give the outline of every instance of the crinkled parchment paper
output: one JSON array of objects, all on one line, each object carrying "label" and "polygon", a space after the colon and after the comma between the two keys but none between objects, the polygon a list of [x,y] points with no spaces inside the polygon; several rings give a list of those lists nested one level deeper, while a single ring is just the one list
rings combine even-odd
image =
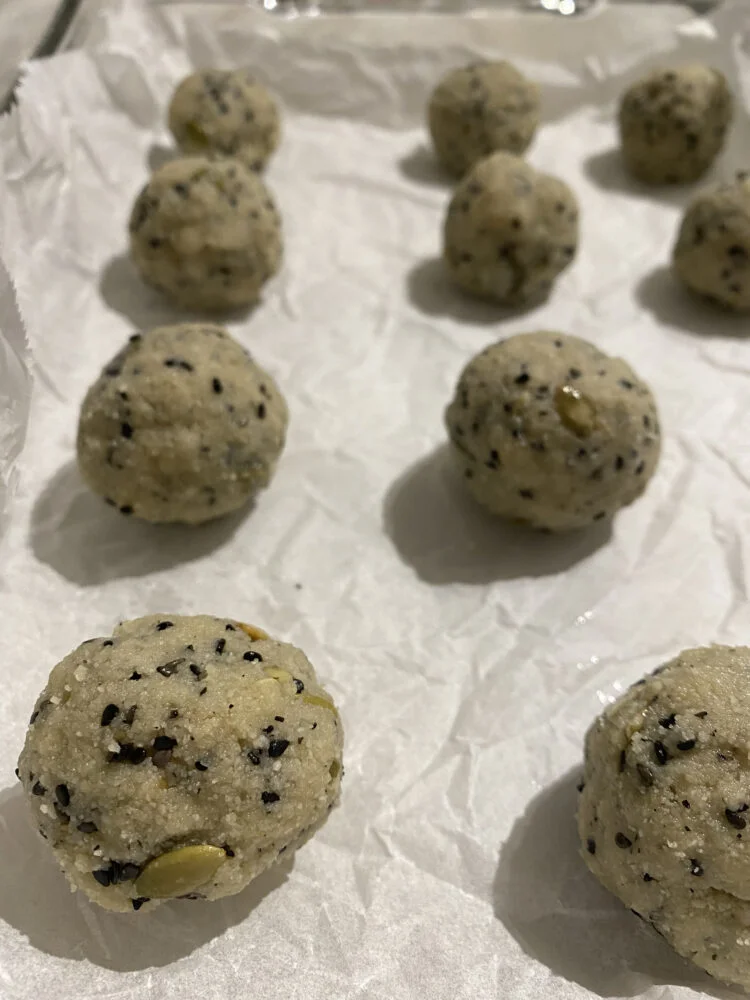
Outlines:
[{"label": "crinkled parchment paper", "polygon": [[[675,287],[666,268],[678,218],[690,191],[639,192],[624,177],[614,150],[613,103],[627,81],[657,59],[702,58],[723,66],[737,88],[750,88],[746,3],[727,6],[713,29],[689,24],[686,11],[643,4],[576,21],[538,17],[278,21],[221,5],[150,14],[128,3],[99,23],[97,48],[30,67],[14,117],[0,124],[0,237],[30,337],[37,373],[20,490],[1,568],[4,685],[0,708],[0,997],[84,1000],[94,997],[223,1000],[486,1000],[490,998],[685,997],[729,992],[681,960],[592,881],[576,854],[573,813],[582,734],[597,710],[629,682],[688,644],[750,640],[747,600],[750,547],[750,347],[747,322],[700,307]],[[294,862],[223,904],[176,903],[145,915],[106,915],[70,893],[28,820],[12,771],[33,700],[53,663],[87,636],[107,633],[117,618],[157,611],[237,615],[304,647],[341,703],[348,739],[344,803]],[[251,63],[285,103],[285,139],[268,176],[284,215],[287,245],[285,268],[254,315],[231,329],[277,377],[291,404],[291,433],[276,479],[250,514],[197,529],[155,528],[119,517],[83,489],[73,463],[77,408],[88,384],[132,330],[178,316],[138,280],[124,255],[126,216],[150,165],[168,156],[163,110],[174,82],[193,65]],[[488,519],[465,497],[444,463],[442,411],[464,361],[494,338],[542,326],[578,334],[631,361],[656,390],[666,435],[663,459],[646,496],[605,529],[570,538],[531,537]],[[435,77],[458,61],[485,54],[510,55],[545,84],[545,123],[529,156],[568,179],[583,202],[582,250],[546,305],[510,316],[453,294],[435,261],[448,190],[426,149],[421,113]],[[717,176],[750,163],[750,128],[742,111]]]}]

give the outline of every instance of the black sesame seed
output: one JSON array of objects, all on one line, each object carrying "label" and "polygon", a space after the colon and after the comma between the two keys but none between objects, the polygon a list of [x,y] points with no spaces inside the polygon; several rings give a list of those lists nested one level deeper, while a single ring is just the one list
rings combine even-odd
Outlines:
[{"label": "black sesame seed", "polygon": [[269,743],[268,754],[270,758],[277,758],[282,756],[290,744],[290,741],[285,739],[274,739]]},{"label": "black sesame seed", "polygon": [[189,668],[191,672],[197,679],[201,679],[205,676],[205,672],[199,665],[195,664],[190,664]]},{"label": "black sesame seed", "polygon": [[119,713],[119,707],[114,704],[108,704],[103,711],[101,716],[100,725],[103,727],[109,726],[114,719]]},{"label": "black sesame seed", "polygon": [[741,830],[745,828],[747,824],[746,820],[740,813],[748,808],[745,804],[744,809],[736,810],[731,810],[728,806],[725,810],[725,816],[730,825],[737,829]]},{"label": "black sesame seed", "polygon": [[139,866],[132,862],[127,862],[118,867],[117,882],[131,881],[137,878],[141,870]]},{"label": "black sesame seed", "polygon": [[189,190],[188,186],[182,183],[178,183],[173,186],[173,190],[179,195],[184,198],[188,198]]},{"label": "black sesame seed", "polygon": [[46,788],[38,781],[36,781],[32,788],[32,794],[38,796],[42,796],[46,794]]},{"label": "black sesame seed", "polygon": [[222,383],[218,378],[214,377],[212,380],[212,386],[214,393],[219,394],[223,392],[223,387]]},{"label": "black sesame seed", "polygon": [[530,380],[531,376],[526,372],[522,372],[521,374],[517,376],[514,380],[515,384],[521,385],[526,383]]},{"label": "black sesame seed", "polygon": [[659,720],[659,725],[663,728],[667,729],[671,728],[675,725],[676,721],[676,716],[674,712],[669,716],[663,718]]},{"label": "black sesame seed", "polygon": [[629,380],[623,378],[618,380],[618,384],[623,388],[627,390],[631,390],[634,388],[634,384]]},{"label": "black sesame seed", "polygon": [[207,687],[203,687],[199,692],[199,696],[201,696],[205,695],[206,692],[207,694]]},{"label": "black sesame seed", "polygon": [[93,877],[98,883],[104,887],[110,887],[112,880],[111,870],[108,868],[97,870],[92,872]]},{"label": "black sesame seed", "polygon": [[299,678],[293,678],[295,685],[297,694],[301,694],[304,690],[304,684]]},{"label": "black sesame seed", "polygon": [[153,742],[153,747],[154,751],[161,751],[172,750],[177,744],[177,739],[164,735],[160,735],[155,738]]},{"label": "black sesame seed", "polygon": [[643,472],[645,468],[645,463],[646,462],[642,461],[636,466],[635,470],[635,474],[640,476]]},{"label": "black sesame seed", "polygon": [[67,785],[63,784],[58,784],[55,789],[55,795],[60,805],[64,807],[68,806],[70,802],[70,794]]},{"label": "black sesame seed", "polygon": [[593,855],[596,853],[596,844],[594,838],[588,838],[586,844],[588,852]]},{"label": "black sesame seed", "polygon": [[251,749],[246,754],[248,758],[253,764],[257,766],[261,763],[261,758],[259,752]]},{"label": "black sesame seed", "polygon": [[618,832],[615,836],[615,842],[618,847],[622,849],[626,849],[632,847],[632,842],[624,833]]},{"label": "black sesame seed", "polygon": [[265,419],[266,413],[266,408],[265,403],[260,402],[262,403],[258,404],[256,412],[259,419]]},{"label": "black sesame seed", "polygon": [[228,844],[223,844],[222,849],[224,850],[227,857],[235,857],[235,853]]},{"label": "black sesame seed", "polygon": [[623,457],[618,455],[615,460],[614,466],[617,471],[621,471],[625,464],[625,461]]},{"label": "black sesame seed", "polygon": [[166,663],[156,668],[157,673],[165,677],[170,677],[176,673],[180,665],[184,663],[186,658],[180,657]]},{"label": "black sesame seed", "polygon": [[689,809],[690,809],[690,804],[689,800],[684,799],[686,800],[682,800],[681,804],[682,804],[684,808]]},{"label": "black sesame seed", "polygon": [[263,657],[258,652],[254,651],[249,651],[243,654],[243,659],[250,662],[263,662]]},{"label": "black sesame seed", "polygon": [[128,680],[140,680],[142,676],[143,675],[136,671],[132,671],[134,672],[129,676]]},{"label": "black sesame seed", "polygon": [[215,646],[215,650],[217,654],[221,655],[225,649],[226,643],[226,639],[221,638],[216,641]]},{"label": "black sesame seed", "polygon": [[264,791],[261,795],[262,802],[267,805],[276,802],[280,800],[280,796],[276,792],[270,791]]},{"label": "black sesame seed", "polygon": [[707,717],[708,713],[706,710],[695,713],[694,713],[696,718],[703,719]]},{"label": "black sesame seed", "polygon": [[568,377],[575,380],[581,377],[581,370],[575,367],[571,367],[568,372]]},{"label": "black sesame seed", "polygon": [[132,425],[127,422],[123,422],[121,425],[121,432],[122,436],[128,439],[132,438],[133,433],[133,429]]},{"label": "black sesame seed", "polygon": [[626,750],[622,749],[620,753],[618,765],[618,772],[621,773],[625,770],[626,764]]},{"label": "black sesame seed", "polygon": [[170,719],[174,719],[179,717],[179,710],[175,709],[171,710],[170,709],[169,716]]},{"label": "black sesame seed", "polygon": [[196,770],[201,771],[206,771],[209,766],[201,761],[196,761],[194,766]]},{"label": "black sesame seed", "polygon": [[697,740],[691,738],[677,743],[677,749],[681,751],[688,751],[693,749],[696,745]]},{"label": "black sesame seed", "polygon": [[135,509],[130,505],[124,505],[119,508],[120,513],[127,515],[131,515]]},{"label": "black sesame seed", "polygon": [[654,776],[650,769],[641,763],[637,763],[636,769],[642,782],[645,787],[651,787],[654,783]]},{"label": "black sesame seed", "polygon": [[745,258],[748,256],[746,248],[740,245],[736,244],[729,247],[727,251],[728,255],[734,258]]},{"label": "black sesame seed", "polygon": [[225,630],[230,631],[236,631],[235,626],[229,623],[225,625]]},{"label": "black sesame seed", "polygon": [[109,753],[107,759],[107,763],[128,763],[134,765],[138,765],[144,761],[147,757],[147,751],[142,747],[129,743],[122,743],[117,752]]},{"label": "black sesame seed", "polygon": [[532,500],[530,499],[534,499],[534,494],[533,490],[529,489],[520,489],[519,494],[522,498]]},{"label": "black sesame seed", "polygon": [[81,821],[77,826],[77,830],[85,834],[89,834],[97,832],[98,828],[93,821]]},{"label": "black sesame seed", "polygon": [[138,897],[131,900],[132,906],[135,911],[137,911],[146,903],[150,901],[150,897]]},{"label": "black sesame seed", "polygon": [[190,363],[183,359],[177,358],[170,358],[164,361],[164,366],[172,368],[178,368],[190,372],[194,372],[194,366]]},{"label": "black sesame seed", "polygon": [[269,734],[273,732],[274,731],[274,727],[273,725],[269,725],[262,730],[265,734]]},{"label": "black sesame seed", "polygon": [[645,882],[649,882],[654,881],[654,879],[650,874],[646,872],[643,876],[643,881]]},{"label": "black sesame seed", "polygon": [[663,742],[656,740],[658,741],[654,741],[654,753],[658,764],[662,766],[666,764],[670,758],[670,756]]},{"label": "black sesame seed", "polygon": [[169,628],[173,627],[173,622],[169,621],[163,621],[158,623],[157,630],[162,631]]},{"label": "black sesame seed", "polygon": [[704,869],[700,863],[695,859],[690,859],[690,871],[692,875],[697,876],[704,876]]},{"label": "black sesame seed", "polygon": [[123,725],[131,726],[134,720],[136,713],[137,709],[137,705],[132,705],[123,715]]}]

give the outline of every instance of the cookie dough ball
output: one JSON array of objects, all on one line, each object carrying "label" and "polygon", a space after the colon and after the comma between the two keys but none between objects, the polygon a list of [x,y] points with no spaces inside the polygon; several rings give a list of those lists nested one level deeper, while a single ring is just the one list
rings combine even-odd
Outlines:
[{"label": "cookie dough ball", "polygon": [[519,158],[507,153],[497,153],[480,162],[460,183],[450,201],[444,225],[444,259],[454,281],[467,292],[508,305],[524,305],[540,300],[548,293],[555,279],[571,262],[576,252],[578,239],[578,207],[574,194],[564,182],[555,177],[537,172]]},{"label": "cookie dough ball", "polygon": [[673,252],[673,265],[677,274],[687,287],[726,308],[737,311],[750,311],[750,179],[741,176],[736,183],[723,185],[700,194],[692,201],[684,216]]},{"label": "cookie dough ball", "polygon": [[169,162],[154,173],[136,199],[129,223],[131,257],[144,279],[180,305],[197,310],[219,311],[249,306],[257,302],[263,285],[278,269],[283,251],[280,217],[268,190],[260,179],[238,160],[192,157]]},{"label": "cookie dough ball", "polygon": [[160,328],[131,337],[124,349],[110,361],[86,395],[80,414],[77,443],[79,468],[90,488],[123,513],[154,522],[201,523],[239,509],[269,481],[284,444],[288,419],[286,403],[273,379],[218,325],[185,324]]},{"label": "cookie dough ball", "polygon": [[679,952],[718,978],[750,988],[750,949],[747,942],[750,919],[750,770],[747,751],[750,741],[750,649],[716,646],[688,650],[632,687],[598,718],[587,735],[584,783],[580,799],[578,819],[585,863],[605,886],[652,926]]},{"label": "cookie dough ball", "polygon": [[732,97],[725,78],[720,72],[705,65],[695,64],[672,69],[654,71],[631,86],[622,97],[619,113],[620,140],[625,163],[634,177],[649,184],[677,184],[695,181],[707,171],[722,148],[732,117]]},{"label": "cookie dough ball", "polygon": [[187,154],[215,154],[240,157],[254,170],[261,171],[279,143],[280,127],[279,114],[275,103],[267,89],[245,70],[226,71],[218,70],[204,70],[190,75],[179,84],[172,98],[168,114],[169,126],[180,148]]},{"label": "cookie dough ball", "polygon": [[446,412],[446,423],[454,455],[468,488],[477,501],[494,514],[551,531],[575,529],[609,517],[641,495],[656,466],[660,449],[659,423],[652,393],[623,360],[609,357],[584,339],[548,332],[515,335],[488,348],[474,358],[461,373],[454,398]]},{"label": "cookie dough ball", "polygon": [[322,822],[339,796],[343,735],[337,710],[302,651],[237,621],[204,615],[188,617],[145,617],[119,625],[111,637],[89,640],[57,664],[36,704],[17,770],[42,835],[47,840],[71,885],[107,909],[123,911],[152,907],[167,898],[216,899],[238,892],[286,851],[291,851]]},{"label": "cookie dough ball", "polygon": [[429,127],[437,155],[447,170],[461,177],[482,158],[494,152],[503,150],[522,155],[531,142],[539,122],[539,91],[537,85],[528,80],[510,63],[502,61],[476,63],[454,70],[442,79],[431,96],[428,111]]}]

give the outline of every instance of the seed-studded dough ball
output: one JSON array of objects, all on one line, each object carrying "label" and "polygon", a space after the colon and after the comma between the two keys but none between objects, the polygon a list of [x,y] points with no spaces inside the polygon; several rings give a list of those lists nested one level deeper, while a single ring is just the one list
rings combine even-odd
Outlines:
[{"label": "seed-studded dough ball", "polygon": [[543,298],[560,272],[570,264],[576,252],[578,237],[578,206],[572,191],[562,180],[536,171],[517,157],[506,153],[497,153],[477,164],[458,186],[449,204],[444,226],[444,259],[455,282],[467,292],[508,305],[528,304]]},{"label": "seed-studded dough ball", "polygon": [[226,71],[218,70],[204,70],[190,75],[181,82],[173,95],[168,114],[170,128],[180,148],[187,154],[215,154],[240,157],[254,170],[261,170],[278,145],[280,130],[279,114],[275,102],[264,86],[245,70]]},{"label": "seed-studded dough ball", "polygon": [[109,362],[88,392],[81,408],[77,442],[79,467],[90,488],[123,513],[155,522],[201,523],[238,509],[269,482],[284,444],[288,417],[286,403],[274,381],[222,327],[212,325],[182,324],[132,336],[124,349]]},{"label": "seed-studded dough ball", "polygon": [[705,296],[720,305],[736,311],[750,311],[750,179],[742,176],[734,183],[723,185],[697,195],[688,208],[682,221],[673,253],[674,268],[681,280],[694,291]]},{"label": "seed-studded dough ball", "polygon": [[300,650],[236,621],[203,615],[190,617],[145,617],[119,625],[110,638],[89,640],[63,659],[53,670],[33,712],[18,772],[42,836],[47,840],[70,883],[104,908],[123,911],[151,907],[168,898],[215,899],[240,891],[284,852],[294,850],[325,818],[338,797],[342,768],[343,733],[333,700],[318,683],[312,665]]},{"label": "seed-studded dough ball", "polygon": [[619,122],[622,151],[627,167],[636,178],[649,184],[677,184],[695,181],[706,172],[722,148],[732,116],[732,97],[725,78],[720,72],[704,65],[696,64],[672,69],[654,71],[631,86],[622,97],[619,114]]},{"label": "seed-studded dough ball", "polygon": [[493,513],[551,531],[573,530],[610,517],[642,493],[657,464],[660,449],[659,422],[652,393],[623,360],[609,357],[584,339],[548,332],[515,335],[488,348],[471,360],[460,376],[453,401],[446,410],[446,422],[454,454],[466,484],[477,501]]},{"label": "seed-studded dough ball", "polygon": [[654,928],[681,954],[718,978],[750,988],[750,770],[747,751],[750,744],[750,649],[714,646],[688,650],[632,687],[598,718],[587,735],[584,783],[580,799],[578,821],[585,862],[601,882]]},{"label": "seed-studded dough ball", "polygon": [[502,61],[476,63],[452,71],[442,79],[432,94],[428,110],[428,123],[437,155],[447,169],[455,175],[461,176],[483,157],[500,150],[522,154],[530,144],[539,122],[539,91],[537,85],[528,80],[512,64]]},{"label": "seed-studded dough ball", "polygon": [[169,162],[154,173],[135,201],[129,224],[131,255],[143,279],[179,304],[194,309],[216,311],[249,306],[258,300],[262,286],[278,269],[283,251],[280,216],[264,183],[239,160],[190,157]]}]

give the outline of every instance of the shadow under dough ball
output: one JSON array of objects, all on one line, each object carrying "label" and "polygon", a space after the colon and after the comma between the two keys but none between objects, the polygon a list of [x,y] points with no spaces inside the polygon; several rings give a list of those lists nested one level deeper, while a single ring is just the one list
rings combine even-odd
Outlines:
[{"label": "shadow under dough ball", "polygon": [[622,153],[628,170],[639,180],[651,184],[676,184],[694,182],[707,171],[721,150],[732,118],[733,100],[725,78],[719,71],[700,64],[657,70],[637,81],[622,96],[619,113],[619,124]]},{"label": "shadow under dough ball", "polygon": [[696,196],[689,206],[683,218],[673,252],[673,264],[675,272],[687,287],[719,305],[735,311],[750,311],[750,180],[741,176],[735,183],[721,185]]},{"label": "shadow under dough ball", "polygon": [[221,70],[203,70],[190,75],[179,84],[172,98],[168,113],[169,126],[179,147],[187,154],[215,154],[240,157],[252,170],[261,171],[279,143],[280,133],[279,113],[271,94],[246,70],[225,71]]},{"label": "shadow under dough ball", "polygon": [[266,186],[253,172],[238,160],[191,157],[169,162],[156,171],[136,199],[129,222],[130,244],[132,258],[143,279],[180,305],[198,310],[223,311],[250,306],[258,301],[263,284],[278,271],[282,254],[282,237],[280,216]]},{"label": "shadow under dough ball", "polygon": [[92,490],[121,511],[154,522],[200,523],[236,511],[269,482],[284,444],[288,418],[286,402],[274,381],[219,325],[185,324],[159,328],[131,337],[125,348],[108,363],[85,397],[80,414],[77,443],[78,461],[82,476]]},{"label": "shadow under dough ball", "polygon": [[713,646],[687,650],[630,688],[596,720],[586,736],[584,781],[579,803],[578,820],[583,858],[600,882],[653,927],[681,954],[718,978],[750,988],[750,950],[748,946],[748,900],[750,896],[750,806],[747,747],[750,743],[750,648]]},{"label": "shadow under dough ball", "polygon": [[530,145],[539,122],[539,88],[507,61],[475,63],[452,71],[444,77],[432,93],[428,108],[428,124],[437,156],[449,172],[460,177],[483,157],[500,150],[521,154]]},{"label": "shadow under dough ball", "polygon": [[118,626],[111,637],[87,641],[56,665],[35,706],[17,771],[38,826],[73,888],[107,909],[121,911],[148,909],[169,898],[216,899],[237,893],[287,851],[294,851],[324,820],[340,794],[343,734],[335,704],[318,682],[313,667],[302,651],[235,620],[201,616],[143,617]]},{"label": "shadow under dough ball", "polygon": [[461,374],[454,397],[446,411],[446,423],[455,460],[473,497],[492,513],[550,531],[574,530],[609,517],[641,495],[656,466],[660,449],[660,428],[652,393],[624,361],[606,355],[584,339],[550,332],[536,332],[513,336],[490,347],[473,358]]},{"label": "shadow under dough ball", "polygon": [[448,207],[443,234],[443,257],[454,281],[467,292],[508,305],[524,305],[542,299],[549,291],[555,279],[574,259],[578,241],[578,204],[572,191],[562,180],[536,171],[517,156],[500,152],[481,160],[457,187]]}]

